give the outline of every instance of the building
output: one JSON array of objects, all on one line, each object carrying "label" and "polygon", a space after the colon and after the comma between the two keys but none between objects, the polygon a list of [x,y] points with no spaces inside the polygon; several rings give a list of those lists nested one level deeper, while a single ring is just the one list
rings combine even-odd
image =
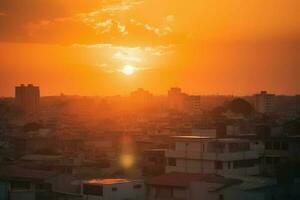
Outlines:
[{"label": "building", "polygon": [[168,92],[168,108],[171,110],[179,112],[187,112],[191,114],[200,114],[201,110],[201,97],[197,95],[190,95],[183,93],[181,89],[179,88],[171,88]]},{"label": "building", "polygon": [[145,90],[141,88],[138,88],[138,89],[132,92],[131,92],[130,96],[133,101],[140,103],[148,103],[153,99],[153,95],[148,91]]},{"label": "building", "polygon": [[275,95],[274,94],[270,94],[265,91],[263,91],[259,94],[256,94],[255,97],[255,109],[257,112],[265,114],[266,113],[270,113],[274,112],[274,99]]},{"label": "building", "polygon": [[172,138],[175,140],[173,148],[166,151],[167,163],[166,172],[176,172],[199,173],[211,173],[221,175],[238,175],[240,176],[259,175],[259,151],[252,145],[256,145],[245,139],[226,138],[222,138],[194,136],[176,136]]},{"label": "building", "polygon": [[191,95],[186,97],[186,102],[188,111],[193,114],[200,114],[201,112],[201,97],[198,95]]},{"label": "building", "polygon": [[0,178],[1,182],[5,184],[7,189],[7,200],[9,199],[11,200],[24,199],[33,200],[45,197],[51,192],[51,185],[45,181],[48,179],[48,178],[55,175],[55,173],[50,171],[30,170],[17,167],[13,166],[9,166],[1,169]]},{"label": "building", "polygon": [[41,170],[33,169],[15,165],[11,165],[7,166],[1,166],[0,175],[0,200],[18,200],[22,199],[31,200],[51,200],[55,199],[74,200],[81,200],[80,189],[80,181],[71,175],[58,173],[55,171],[45,170]]},{"label": "building", "polygon": [[30,84],[26,86],[23,84],[19,85],[21,86],[16,86],[15,91],[15,100],[18,106],[19,105],[24,111],[28,112],[32,112],[37,111],[39,105],[40,99],[40,91],[38,86],[34,86],[31,84]]},{"label": "building", "polygon": [[171,88],[168,92],[168,108],[171,110],[177,111],[181,112],[184,111],[185,105],[185,94],[183,93],[182,92],[180,88]]},{"label": "building", "polygon": [[145,175],[160,175],[165,173],[166,162],[165,155],[165,149],[150,149],[152,150],[147,150],[143,152],[142,168],[144,176]]},{"label": "building", "polygon": [[152,178],[146,182],[147,190],[147,200],[182,200],[186,199],[193,200],[205,199],[210,200],[233,200],[237,199],[250,200],[265,200],[299,199],[300,192],[297,188],[300,184],[292,184],[287,187],[283,187],[275,182],[277,181],[269,178],[255,177],[227,177],[210,174],[188,173],[173,172]]},{"label": "building", "polygon": [[264,175],[272,176],[276,175],[276,171],[277,171],[279,166],[290,161],[295,161],[300,160],[300,137],[298,136],[284,136],[282,137],[271,137],[263,138],[262,141],[264,145],[264,150],[261,154],[261,173]]},{"label": "building", "polygon": [[143,200],[145,195],[144,188],[144,184],[142,181],[138,181],[125,179],[92,179],[90,180],[84,181],[82,184],[82,190],[83,200],[122,200],[126,199],[137,200]]}]

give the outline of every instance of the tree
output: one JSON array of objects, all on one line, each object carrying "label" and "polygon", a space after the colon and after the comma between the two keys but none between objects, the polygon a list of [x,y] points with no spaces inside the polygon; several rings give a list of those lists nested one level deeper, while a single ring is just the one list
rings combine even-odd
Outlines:
[{"label": "tree", "polygon": [[229,110],[234,113],[241,114],[247,116],[253,113],[254,111],[254,110],[250,103],[245,100],[241,98],[235,98],[237,99],[233,99],[227,106],[227,110]]}]

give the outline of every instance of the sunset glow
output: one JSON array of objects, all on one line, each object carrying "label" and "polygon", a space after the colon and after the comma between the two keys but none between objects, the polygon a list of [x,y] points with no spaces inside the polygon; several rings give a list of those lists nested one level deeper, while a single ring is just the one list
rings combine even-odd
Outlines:
[{"label": "sunset glow", "polygon": [[[0,4],[0,54],[0,65],[1,75],[0,84],[8,87],[0,87],[0,96],[12,96],[11,88],[22,82],[31,82],[43,88],[43,95],[56,95],[62,93],[88,95],[107,95],[126,94],[139,87],[161,94],[171,87],[177,85],[194,94],[252,94],[263,88],[270,91],[286,94],[294,94],[300,91],[300,86],[297,74],[300,74],[300,63],[298,50],[300,46],[299,34],[300,30],[300,0],[270,0],[264,1],[258,0],[246,1],[226,0],[214,1],[180,0],[172,1],[150,0],[93,0],[89,1],[79,0],[46,0],[42,2],[34,0],[21,1],[2,0]],[[135,74],[135,79],[123,79],[124,75],[129,76]],[[236,91],[236,82],[240,85]]]},{"label": "sunset glow", "polygon": [[128,76],[132,75],[135,71],[135,69],[133,66],[129,65],[126,65],[122,68],[121,72],[126,75]]}]

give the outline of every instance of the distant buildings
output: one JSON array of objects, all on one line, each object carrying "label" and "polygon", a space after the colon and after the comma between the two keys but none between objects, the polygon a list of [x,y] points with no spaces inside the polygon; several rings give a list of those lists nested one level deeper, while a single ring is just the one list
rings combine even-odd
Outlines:
[{"label": "distant buildings", "polygon": [[34,86],[31,84],[30,84],[26,86],[23,84],[19,85],[21,86],[16,86],[15,91],[15,100],[18,105],[25,111],[28,112],[32,112],[37,111],[39,105],[40,97],[40,91],[38,86]]},{"label": "distant buildings", "polygon": [[274,94],[270,94],[265,91],[263,91],[259,94],[256,94],[255,97],[255,110],[260,113],[272,113],[274,110],[274,99],[275,95]]},{"label": "distant buildings", "polygon": [[183,93],[182,92],[180,88],[171,88],[168,92],[168,108],[171,110],[178,111],[180,112],[184,111],[184,104],[185,94]]},{"label": "distant buildings", "polygon": [[188,95],[182,92],[180,88],[171,88],[168,92],[168,108],[171,110],[181,112],[186,112],[192,114],[199,114],[201,110],[201,97],[197,95]]},{"label": "distant buildings", "polygon": [[143,107],[151,105],[152,102],[153,104],[153,96],[150,92],[145,90],[141,88],[140,88],[136,90],[132,92],[131,91],[130,97],[131,103],[132,103],[137,107]]}]

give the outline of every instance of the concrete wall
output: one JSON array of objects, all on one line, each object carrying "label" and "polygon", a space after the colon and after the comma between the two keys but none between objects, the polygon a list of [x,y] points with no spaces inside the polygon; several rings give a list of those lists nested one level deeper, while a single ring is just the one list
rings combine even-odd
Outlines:
[{"label": "concrete wall", "polygon": [[0,200],[8,200],[8,191],[9,185],[3,182],[0,182]]},{"label": "concrete wall", "polygon": [[9,200],[34,200],[36,199],[35,192],[10,192],[9,196]]},{"label": "concrete wall", "polygon": [[[144,200],[145,198],[145,187],[142,181],[135,181],[134,182],[124,183],[117,184],[103,185],[103,196],[83,195],[83,200],[122,200],[126,199],[139,200]],[[139,188],[134,188],[134,185],[136,185],[139,184],[143,187]],[[115,192],[112,188],[116,188]]]}]

